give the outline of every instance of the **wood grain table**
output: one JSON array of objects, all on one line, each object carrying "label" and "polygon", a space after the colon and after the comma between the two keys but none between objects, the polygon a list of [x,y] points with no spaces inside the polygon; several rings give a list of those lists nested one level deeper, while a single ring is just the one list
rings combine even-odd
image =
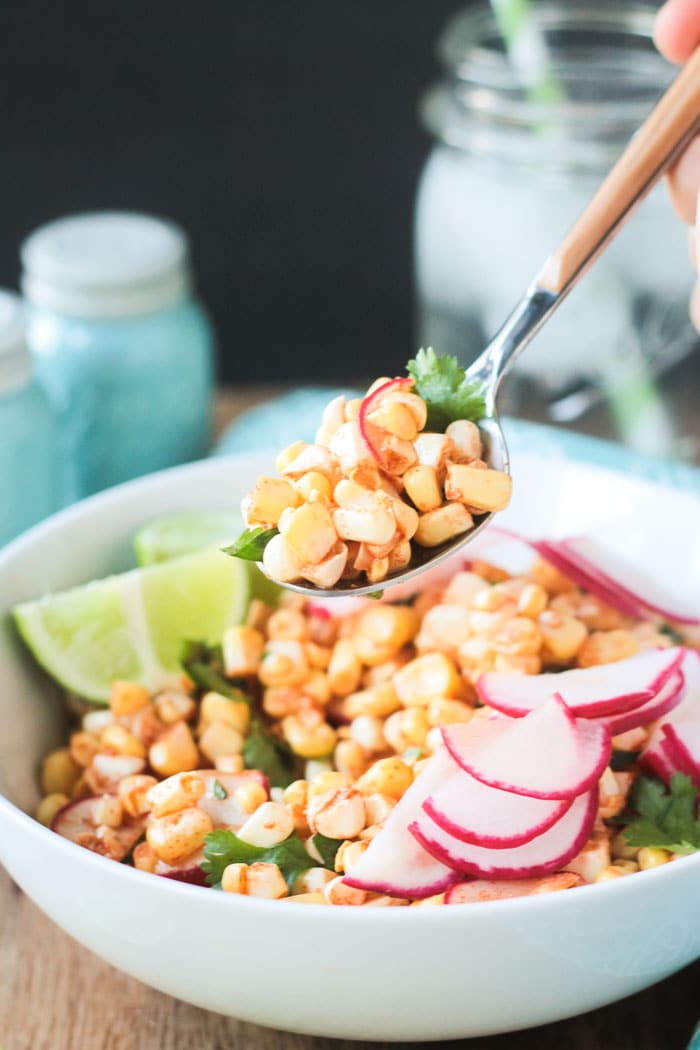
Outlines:
[{"label": "wood grain table", "polygon": [[[389,1046],[300,1036],[246,1024],[195,1008],[155,991],[117,971],[69,938],[31,903],[0,868],[0,1050],[345,1050]],[[473,1050],[684,1050],[700,1013],[700,961],[653,988],[621,1002],[573,1019],[523,1032],[452,1043]],[[220,397],[216,411],[219,428],[243,409],[276,392],[269,387],[255,387]],[[640,914],[639,922],[653,922],[653,916]]]}]

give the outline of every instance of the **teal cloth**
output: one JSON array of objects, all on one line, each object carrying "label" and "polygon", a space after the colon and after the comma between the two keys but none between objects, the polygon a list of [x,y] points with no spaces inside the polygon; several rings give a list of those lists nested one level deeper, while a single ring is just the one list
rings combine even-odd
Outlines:
[{"label": "teal cloth", "polygon": [[362,396],[360,391],[344,388],[308,386],[296,389],[244,412],[226,429],[215,449],[213,454],[218,455],[269,448],[281,449],[300,439],[311,443],[320,424],[323,411],[330,400],[342,394],[350,398]]}]

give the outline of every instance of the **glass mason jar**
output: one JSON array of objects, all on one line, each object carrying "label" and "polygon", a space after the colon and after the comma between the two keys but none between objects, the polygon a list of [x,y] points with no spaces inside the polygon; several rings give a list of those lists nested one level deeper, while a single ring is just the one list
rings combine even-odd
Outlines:
[{"label": "glass mason jar", "polygon": [[32,360],[26,345],[23,304],[17,295],[0,289],[0,479],[4,496],[0,502],[0,547],[56,509],[56,474],[55,431],[47,398],[33,375]]},{"label": "glass mason jar", "polygon": [[[423,171],[417,196],[415,240],[420,340],[469,364],[497,330],[550,253],[555,248],[672,77],[674,69],[656,52],[651,38],[655,6],[619,0],[614,4],[571,0],[567,3],[534,3],[531,12],[550,61],[547,91],[524,90],[507,58],[490,9],[476,8],[456,15],[438,43],[445,76],[422,100],[422,119],[437,139]],[[657,186],[612,244],[518,361],[515,374],[531,381],[555,419],[573,419],[604,390],[617,407],[618,424],[634,423],[633,402],[647,392],[653,375],[679,359],[696,344],[686,311],[691,282],[686,232],[674,216],[663,186]],[[517,383],[504,386],[511,411],[517,410]]]},{"label": "glass mason jar", "polygon": [[59,428],[61,502],[65,505],[99,490],[149,472],[199,458],[207,452],[211,435],[213,335],[207,316],[193,295],[186,236],[178,226],[154,217],[126,212],[104,212],[72,216],[52,222],[31,234],[22,245],[22,287],[28,306],[28,341],[35,360],[37,374],[54,408]]}]

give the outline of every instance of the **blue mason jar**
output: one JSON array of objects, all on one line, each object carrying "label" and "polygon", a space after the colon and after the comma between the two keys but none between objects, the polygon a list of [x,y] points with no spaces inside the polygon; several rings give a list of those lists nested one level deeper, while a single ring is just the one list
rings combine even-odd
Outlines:
[{"label": "blue mason jar", "polygon": [[211,438],[213,366],[213,332],[206,314],[193,295],[187,239],[180,227],[155,217],[127,212],[101,212],[66,217],[35,230],[22,244],[22,288],[28,307],[27,337],[39,378],[55,411],[59,428],[61,504],[67,504],[99,490],[149,472],[200,458],[208,451]]},{"label": "blue mason jar", "polygon": [[0,479],[4,495],[0,502],[0,547],[56,509],[56,478],[55,435],[48,400],[33,374],[31,357],[26,347],[23,306],[19,296],[0,290]]}]

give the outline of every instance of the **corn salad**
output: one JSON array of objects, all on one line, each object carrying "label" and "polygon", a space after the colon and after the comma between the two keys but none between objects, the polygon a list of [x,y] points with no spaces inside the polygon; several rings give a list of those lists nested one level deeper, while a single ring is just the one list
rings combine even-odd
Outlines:
[{"label": "corn salad", "polygon": [[434,548],[473,528],[475,517],[505,508],[511,497],[511,479],[506,473],[489,468],[482,457],[482,444],[478,426],[464,418],[450,423],[443,434],[426,431],[427,402],[412,390],[413,379],[381,379],[370,387],[364,399],[335,398],[326,408],[313,445],[298,441],[280,453],[276,462],[277,477],[261,477],[242,503],[242,512],[248,527],[279,530],[266,544],[261,562],[268,576],[282,584],[302,580],[327,590],[339,582],[363,578],[377,584],[410,564],[415,544],[422,548]]},{"label": "corn salad", "polygon": [[[440,742],[440,726],[483,718],[490,710],[478,705],[475,684],[482,673],[493,670],[535,675],[545,671],[610,663],[645,649],[670,646],[671,640],[655,623],[632,620],[580,590],[545,561],[536,560],[526,575],[512,576],[489,563],[476,561],[444,583],[424,589],[411,604],[368,603],[339,620],[297,595],[284,593],[276,610],[254,599],[245,624],[228,628],[223,639],[223,672],[229,680],[243,681],[253,703],[197,688],[184,676],[180,688],[152,695],[138,683],[114,681],[109,708],[87,711],[65,747],[46,755],[41,774],[42,799],[36,818],[58,830],[73,801],[89,798],[86,817],[71,837],[85,847],[144,871],[204,883],[200,867],[207,836],[216,829],[229,829],[250,846],[270,849],[298,835],[314,862],[290,882],[275,862],[228,863],[219,882],[224,893],[332,905],[432,905],[444,903],[444,894],[415,902],[351,888],[341,878],[372,840]],[[590,841],[563,873],[527,881],[521,892],[540,893],[613,879],[674,860],[664,849],[630,849],[614,820],[622,811],[638,770],[633,766],[620,773],[607,768],[601,779],[598,819]],[[264,771],[244,770],[246,743],[260,720],[268,734],[286,745],[298,772],[284,787],[269,788]],[[642,727],[613,740],[616,750],[639,752],[649,735]],[[478,900],[513,894],[513,888],[480,879]],[[338,844],[332,863],[318,852],[318,835]]]}]

